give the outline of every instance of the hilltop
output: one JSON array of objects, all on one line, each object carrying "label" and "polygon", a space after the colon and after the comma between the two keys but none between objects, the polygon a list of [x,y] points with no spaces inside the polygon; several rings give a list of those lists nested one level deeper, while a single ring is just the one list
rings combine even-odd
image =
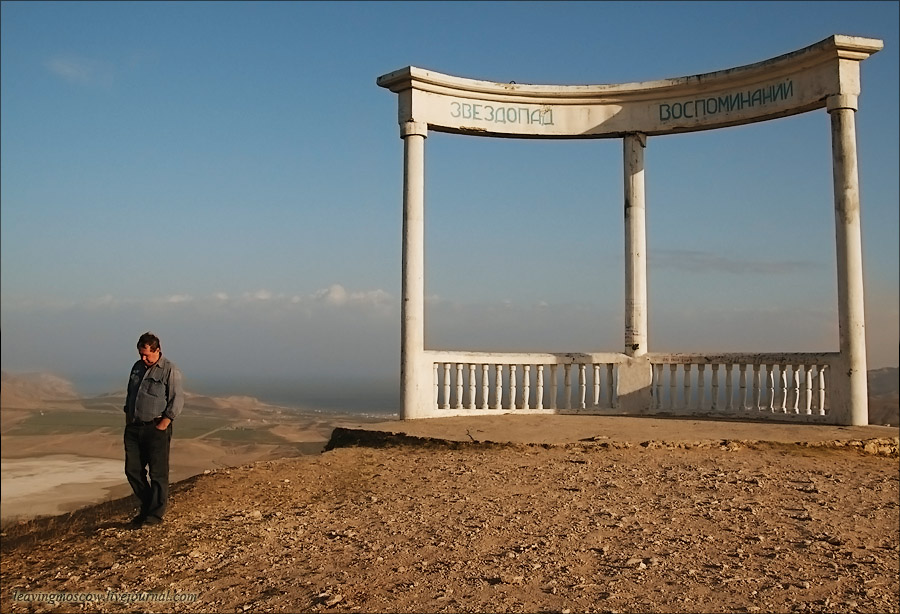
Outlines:
[{"label": "hilltop", "polygon": [[[736,442],[698,443],[525,445],[445,442],[407,437],[387,437],[304,457],[259,462],[200,475],[174,485],[171,511],[164,525],[135,530],[126,525],[134,506],[122,499],[9,529],[2,540],[2,612],[75,612],[80,605],[35,603],[40,595],[96,595],[88,610],[100,612],[721,612],[898,612],[898,440],[835,447]],[[339,428],[333,443],[336,447],[355,440]],[[107,599],[145,599],[127,605]]]},{"label": "hilltop", "polygon": [[[837,440],[810,444],[785,440],[713,439],[699,435],[713,423],[655,420],[629,428],[658,435],[651,440],[616,438],[608,431],[586,429],[577,443],[493,443],[472,438],[504,429],[509,442],[521,424],[540,425],[540,416],[506,420],[501,415],[453,440],[427,437],[426,423],[413,425],[424,435],[389,435],[379,431],[331,427],[331,439],[322,453],[242,462],[206,470],[174,484],[170,511],[163,525],[134,530],[128,523],[136,508],[126,496],[64,514],[7,526],[2,536],[0,612],[512,612],[900,612],[900,483],[897,428],[789,425],[790,432],[852,433]],[[201,399],[197,411],[215,416],[220,407],[245,407],[248,399]],[[770,432],[784,427],[734,423],[725,432]],[[94,599],[86,609],[77,603],[52,604],[35,600],[83,598]],[[604,418],[605,427],[640,419]],[[97,398],[84,411],[101,412]],[[273,415],[261,406],[250,415]],[[459,419],[443,419],[457,431]],[[877,439],[856,439],[867,432]]]}]

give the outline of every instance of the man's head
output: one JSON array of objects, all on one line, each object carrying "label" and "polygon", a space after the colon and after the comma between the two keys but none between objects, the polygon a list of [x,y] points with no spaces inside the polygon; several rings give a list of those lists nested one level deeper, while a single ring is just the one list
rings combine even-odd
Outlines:
[{"label": "man's head", "polygon": [[140,358],[146,366],[150,367],[158,362],[161,354],[160,342],[157,336],[150,332],[147,332],[141,335],[137,343],[137,347]]}]

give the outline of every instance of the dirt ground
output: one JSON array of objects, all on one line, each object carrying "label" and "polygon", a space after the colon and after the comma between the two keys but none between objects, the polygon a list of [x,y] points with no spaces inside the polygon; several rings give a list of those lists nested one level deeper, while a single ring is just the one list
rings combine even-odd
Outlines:
[{"label": "dirt ground", "polygon": [[641,424],[645,437],[632,440],[611,427],[582,431],[576,441],[485,443],[495,431],[516,423],[497,419],[478,424],[447,421],[444,439],[338,428],[329,452],[220,469],[176,483],[165,524],[133,530],[127,523],[135,509],[127,498],[6,530],[2,542],[0,611],[11,612],[900,612],[900,497],[896,429],[859,431],[878,437],[860,438],[844,429],[842,438],[810,443],[771,436],[769,441],[702,436],[705,424],[676,423],[688,436],[649,437],[649,421]]}]

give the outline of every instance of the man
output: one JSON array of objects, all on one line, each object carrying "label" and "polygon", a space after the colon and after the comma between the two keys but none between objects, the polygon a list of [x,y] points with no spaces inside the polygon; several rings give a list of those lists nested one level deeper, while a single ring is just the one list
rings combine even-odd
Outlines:
[{"label": "man", "polygon": [[184,400],[181,372],[173,362],[162,356],[160,341],[156,335],[148,332],[140,336],[137,347],[140,358],[133,366],[130,373],[124,410],[126,417],[124,436],[126,477],[141,505],[139,514],[131,521],[136,526],[160,524],[166,511],[169,489],[169,453],[174,421],[183,409]]}]

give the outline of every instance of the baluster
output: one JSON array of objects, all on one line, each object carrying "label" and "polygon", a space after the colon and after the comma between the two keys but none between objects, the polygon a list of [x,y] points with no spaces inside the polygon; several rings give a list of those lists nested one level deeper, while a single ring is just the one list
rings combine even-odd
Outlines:
[{"label": "baluster", "polygon": [[719,363],[712,364],[711,401],[711,410],[715,411],[718,409],[719,369]]},{"label": "baluster", "polygon": [[730,411],[734,409],[733,398],[733,364],[731,363],[726,364],[725,397],[725,410]]},{"label": "baluster", "polygon": [[539,410],[543,409],[543,398],[544,380],[543,375],[544,369],[544,365],[540,364],[537,365],[536,378],[536,384],[537,388],[536,395],[536,408]]},{"label": "baluster", "polygon": [[766,386],[768,409],[770,413],[774,413],[774,403],[775,383],[773,370],[774,366],[773,364],[766,364]]},{"label": "baluster", "polygon": [[803,413],[807,415],[812,414],[812,365],[806,365],[806,398],[803,399]]},{"label": "baluster", "polygon": [[476,405],[476,365],[473,363],[469,363],[468,384],[469,401],[467,407],[470,409],[475,409]]},{"label": "baluster", "polygon": [[675,410],[677,407],[677,391],[676,387],[677,383],[677,364],[670,364],[670,393],[669,406],[671,410]]},{"label": "baluster", "polygon": [[438,363],[433,363],[433,386],[434,390],[433,395],[433,399],[434,407],[437,408],[439,407],[438,400],[439,402],[439,368]]},{"label": "baluster", "polygon": [[465,366],[461,363],[456,363],[456,383],[455,390],[456,394],[455,403],[455,408],[460,410],[463,406],[463,367]]},{"label": "baluster", "polygon": [[739,375],[739,387],[740,403],[739,408],[744,411],[748,410],[747,403],[746,404],[747,394],[746,369],[747,365],[743,363],[739,367],[740,374]]},{"label": "baluster", "polygon": [[489,365],[485,362],[482,366],[482,398],[481,409],[488,409],[489,395]]},{"label": "baluster", "polygon": [[443,363],[444,371],[442,409],[450,409],[450,385],[451,379],[450,375],[451,363]]},{"label": "baluster", "polygon": [[615,389],[614,364],[610,363],[607,366],[607,378],[606,382],[607,394],[609,404],[607,405],[611,408],[616,408],[618,404]]},{"label": "baluster", "polygon": [[661,390],[662,364],[652,364],[652,391],[653,403],[652,407],[654,410],[661,409],[661,397],[660,399]]},{"label": "baluster", "polygon": [[761,411],[760,397],[761,389],[760,364],[754,364],[753,367],[752,390],[752,404],[751,408],[757,411]]},{"label": "baluster", "polygon": [[794,400],[794,381],[797,377],[797,370],[800,365],[791,365],[790,371],[788,373],[788,394],[788,404],[786,413],[790,413],[794,408],[795,401]]},{"label": "baluster", "polygon": [[502,364],[495,364],[495,390],[494,409],[501,409],[502,405],[502,396],[503,392],[502,377]]},{"label": "baluster", "polygon": [[698,364],[698,386],[696,404],[696,410],[704,409],[705,397],[705,364]]},{"label": "baluster", "polygon": [[593,364],[593,393],[592,406],[595,407],[599,406],[600,402],[600,364]]},{"label": "baluster", "polygon": [[782,363],[780,366],[780,393],[781,398],[779,408],[782,414],[787,414],[788,383],[787,376],[787,369],[791,367]]},{"label": "baluster", "polygon": [[818,411],[819,415],[824,416],[826,413],[825,409],[826,393],[825,370],[827,365],[817,365],[818,372],[817,375],[819,395],[818,396]]},{"label": "baluster", "polygon": [[550,408],[554,409],[558,409],[558,388],[557,365],[553,363],[550,367]]},{"label": "baluster", "polygon": [[522,404],[523,409],[530,409],[530,371],[531,365],[527,364],[523,366],[523,381]]},{"label": "baluster", "polygon": [[510,388],[509,409],[517,409],[517,384],[516,377],[517,365],[511,363],[510,368],[510,379],[509,384]]},{"label": "baluster", "polygon": [[682,408],[687,409],[690,407],[691,397],[691,387],[692,383],[691,381],[692,363],[687,363],[683,365],[683,403]]},{"label": "baluster", "polygon": [[785,408],[784,413],[791,413],[791,409],[793,401],[792,399],[793,381],[796,365],[788,364],[786,367],[787,373],[785,385],[786,389],[783,395],[785,399]]},{"label": "baluster", "polygon": [[564,386],[565,402],[564,406],[567,410],[571,409],[571,375],[570,377],[571,364],[564,364]]},{"label": "baluster", "polygon": [[792,408],[794,414],[799,414],[800,390],[800,374],[803,367],[802,365],[796,365],[793,370],[793,395]]},{"label": "baluster", "polygon": [[586,373],[586,364],[579,364],[579,407],[584,410],[586,406],[586,381],[585,377]]}]

